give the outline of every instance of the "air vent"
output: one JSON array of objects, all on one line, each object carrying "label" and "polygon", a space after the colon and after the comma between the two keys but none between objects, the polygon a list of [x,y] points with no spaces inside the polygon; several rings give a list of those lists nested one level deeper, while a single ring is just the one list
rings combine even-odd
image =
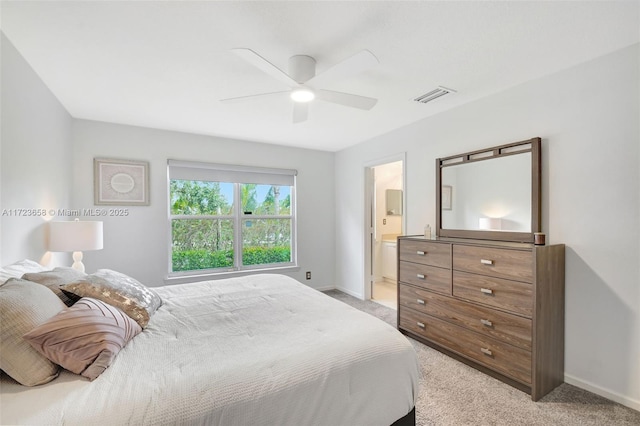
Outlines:
[{"label": "air vent", "polygon": [[423,95],[417,97],[413,100],[420,103],[427,103],[450,93],[456,93],[456,90],[446,88],[442,86],[437,86],[439,87]]}]

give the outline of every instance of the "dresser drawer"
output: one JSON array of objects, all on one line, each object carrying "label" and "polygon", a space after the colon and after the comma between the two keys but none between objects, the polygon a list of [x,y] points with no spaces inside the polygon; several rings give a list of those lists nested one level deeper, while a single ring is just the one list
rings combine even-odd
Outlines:
[{"label": "dresser drawer", "polygon": [[453,295],[458,297],[498,308],[504,310],[529,317],[532,316],[533,301],[532,296],[532,284],[457,271],[453,271]]},{"label": "dresser drawer", "polygon": [[407,283],[447,295],[451,295],[451,270],[419,264],[401,261],[399,273],[399,281]]},{"label": "dresser drawer", "polygon": [[531,350],[531,341],[532,335],[531,320],[529,319],[448,297],[442,296],[406,285],[400,284],[399,290],[400,294],[399,302],[402,308],[406,307],[442,319],[524,349]]},{"label": "dresser drawer", "polygon": [[450,244],[442,244],[425,241],[399,240],[400,248],[400,259],[410,262],[445,268],[451,268],[451,259]]},{"label": "dresser drawer", "polygon": [[508,279],[529,282],[533,282],[533,255],[531,251],[525,251],[483,247],[468,246],[453,244],[453,269]]},{"label": "dresser drawer", "polygon": [[400,318],[400,328],[412,332],[448,349],[526,385],[531,385],[531,352],[501,342],[497,340],[474,332],[413,310],[404,308]]}]

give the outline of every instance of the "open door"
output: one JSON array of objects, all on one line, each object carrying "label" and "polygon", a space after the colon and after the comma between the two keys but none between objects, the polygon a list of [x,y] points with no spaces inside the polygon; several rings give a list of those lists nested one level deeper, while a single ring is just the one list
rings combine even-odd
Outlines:
[{"label": "open door", "polygon": [[388,158],[370,164],[365,167],[365,245],[364,295],[366,300],[372,300],[392,308],[397,309],[397,284],[396,239],[398,235],[403,235],[406,225],[406,217],[404,205],[406,200],[404,164],[405,154],[394,157]]}]

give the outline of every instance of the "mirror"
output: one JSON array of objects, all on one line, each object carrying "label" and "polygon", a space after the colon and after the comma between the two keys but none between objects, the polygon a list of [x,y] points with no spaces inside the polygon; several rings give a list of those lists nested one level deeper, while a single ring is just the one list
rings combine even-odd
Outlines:
[{"label": "mirror", "polygon": [[386,203],[386,215],[402,215],[402,190],[392,189],[387,189],[385,193]]},{"label": "mirror", "polygon": [[533,233],[540,230],[540,137],[529,140],[443,158],[436,160],[437,178],[437,235],[447,237],[477,238],[507,241],[533,242]]}]

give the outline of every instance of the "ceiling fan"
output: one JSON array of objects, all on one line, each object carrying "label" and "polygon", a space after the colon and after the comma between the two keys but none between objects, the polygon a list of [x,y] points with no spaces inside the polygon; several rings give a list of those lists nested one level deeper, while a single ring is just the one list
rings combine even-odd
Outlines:
[{"label": "ceiling fan", "polygon": [[289,86],[289,90],[222,99],[221,102],[231,102],[249,100],[254,98],[280,95],[288,93],[293,102],[293,122],[298,123],[306,121],[308,116],[309,103],[315,99],[363,110],[370,110],[377,103],[377,99],[353,94],[321,89],[324,84],[354,75],[377,65],[379,61],[370,51],[364,50],[337,64],[316,76],[315,71],[316,62],[314,58],[304,55],[294,55],[289,60],[289,74],[284,72],[252,50],[245,48],[231,49],[235,54],[264,72]]}]

